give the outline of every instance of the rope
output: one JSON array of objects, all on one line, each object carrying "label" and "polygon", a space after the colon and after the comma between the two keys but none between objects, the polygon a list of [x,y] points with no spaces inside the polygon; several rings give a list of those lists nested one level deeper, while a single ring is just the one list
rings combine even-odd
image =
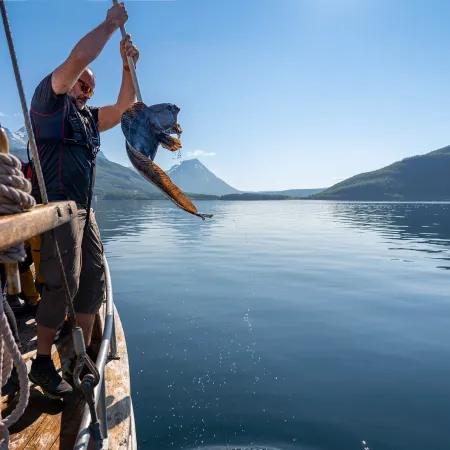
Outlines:
[{"label": "rope", "polygon": [[10,154],[0,154],[0,214],[6,214],[19,213],[29,209],[35,206],[35,199],[30,195],[32,186],[30,182],[24,177],[21,168],[21,164],[18,158]]},{"label": "rope", "polygon": [[34,163],[41,195],[42,203],[47,205],[48,201],[43,175],[36,144],[27,107],[24,91],[22,83],[13,41],[8,19],[4,0],[0,0],[0,8],[1,12],[10,55],[20,99],[26,128],[33,156]]},{"label": "rope", "polygon": [[[17,86],[19,93],[23,114],[29,141],[33,156],[34,166],[37,176],[43,205],[48,203],[48,199],[40,161],[28,111],[13,41],[8,19],[4,0],[0,0],[0,8]],[[93,394],[93,390],[99,381],[99,373],[87,354],[86,355],[84,340],[81,338],[81,346],[78,347],[77,356],[77,361],[74,373],[81,372],[83,365],[87,363],[88,367],[94,372],[93,375],[89,374],[84,377],[88,377],[87,382],[81,385],[81,389],[86,396],[94,400]],[[54,250],[58,260],[65,293],[64,299],[68,310],[69,320],[73,327],[72,339],[77,333],[82,335],[82,330],[78,327],[72,299],[69,289],[58,243],[55,237],[54,229],[50,229],[50,234],[51,238],[54,243]],[[8,445],[9,439],[8,426],[16,421],[23,411],[15,419],[14,413],[4,421],[0,420],[0,444]],[[26,201],[22,203],[24,199],[19,193],[18,184],[15,184],[15,192],[11,188],[5,190],[7,197],[12,204],[12,207],[25,208]],[[99,428],[95,407],[91,413],[93,426]],[[7,254],[11,258],[19,258],[20,250],[14,250]],[[0,320],[4,322],[5,318],[2,309],[0,309]],[[97,442],[102,440],[101,434],[94,437]],[[25,366],[26,383],[27,390],[28,388],[28,381],[27,372]],[[14,175],[6,175],[18,183],[20,182],[14,178]],[[21,377],[21,372],[19,372],[19,378],[22,389],[23,386]],[[21,406],[22,396],[16,409],[17,411]],[[5,342],[9,343],[7,332]],[[0,323],[0,332],[3,330],[1,321]],[[0,187],[3,182],[3,178],[0,178]],[[10,346],[12,354],[14,352],[14,348]],[[30,194],[25,189],[21,191]],[[26,395],[26,403],[28,400],[28,395]],[[22,173],[20,179],[24,178]],[[0,196],[4,193],[1,190]],[[1,445],[0,450],[4,450]],[[88,220],[90,211],[88,211]]]},{"label": "rope", "polygon": [[3,309],[3,301],[0,301],[0,335],[2,339],[0,347],[0,358],[2,381],[2,387],[5,385],[11,373],[13,363],[19,376],[20,392],[19,401],[13,412],[6,418],[0,420],[0,450],[7,449],[9,442],[9,433],[8,428],[18,420],[23,414],[28,404],[30,392],[28,378],[27,368],[12,334],[10,327]]},{"label": "rope", "polygon": [[[17,86],[19,93],[25,123],[29,141],[33,156],[34,166],[37,176],[43,205],[48,203],[48,198],[39,157],[33,131],[31,126],[31,122],[28,113],[26,101],[13,41],[8,19],[4,0],[0,0],[0,8],[12,63]],[[54,234],[54,229],[50,230],[52,239],[55,245],[55,251],[62,275],[65,292],[64,300],[69,311],[69,318],[72,325],[76,326],[76,318],[72,300],[63,267],[59,246]],[[13,258],[20,258],[20,251],[16,246],[16,251],[12,250],[8,257],[15,259],[13,261],[22,260]],[[13,200],[20,200],[17,196]],[[22,171],[21,178],[24,179]],[[30,189],[27,193],[31,192],[31,184]],[[2,182],[0,178],[0,187]],[[13,157],[13,155],[8,156]]]},{"label": "rope", "polygon": [[[6,384],[11,373],[13,361],[17,370],[20,388],[19,393],[19,401],[16,407],[10,415],[4,419],[0,416],[0,450],[8,449],[9,443],[9,434],[8,427],[15,423],[23,414],[28,404],[30,390],[27,367],[15,342],[3,309],[3,302],[0,300],[0,351],[1,385]],[[11,154],[0,154],[0,214],[13,214],[23,212],[34,207],[36,203],[34,198],[30,195],[32,186],[22,173],[20,160]],[[30,119],[28,114],[24,91],[22,84],[4,0],[0,0],[0,9],[20,98],[25,124],[33,155],[34,163],[43,204],[48,204],[48,199],[39,158]],[[26,254],[22,243],[0,254],[0,262],[16,262],[25,260]],[[64,278],[67,300],[73,307],[65,276]],[[62,272],[64,272],[58,244],[55,240],[56,249]]]},{"label": "rope", "polygon": [[[13,364],[16,368],[19,378],[20,387],[19,394],[19,401],[13,412],[3,420],[0,413],[0,450],[8,449],[9,443],[9,434],[8,427],[15,423],[23,414],[28,403],[29,395],[29,388],[27,368],[15,341],[13,336],[3,308],[3,302],[0,298],[0,383],[2,387],[6,384],[12,372]],[[30,182],[25,178],[21,169],[21,161],[13,155],[0,153],[0,215],[21,213],[34,207],[36,203],[34,198],[30,195],[32,187]],[[23,243],[21,243],[0,253],[0,263],[13,263],[25,260],[26,254]]]},{"label": "rope", "polygon": [[[32,186],[30,182],[24,177],[21,168],[21,164],[19,159],[13,155],[9,154],[0,154],[0,215],[20,213],[30,209],[36,205],[35,199],[30,195]],[[25,260],[26,254],[23,243],[21,243],[0,253],[0,263],[14,263]]]}]

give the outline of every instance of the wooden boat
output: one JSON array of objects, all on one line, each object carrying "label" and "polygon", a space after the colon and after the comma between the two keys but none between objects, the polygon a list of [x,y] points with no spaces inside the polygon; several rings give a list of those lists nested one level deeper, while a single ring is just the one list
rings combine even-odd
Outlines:
[{"label": "wooden boat", "polygon": [[[100,375],[100,380],[94,390],[95,404],[103,440],[95,441],[92,435],[90,410],[81,391],[75,387],[71,396],[64,400],[53,400],[43,394],[41,388],[30,383],[30,396],[25,411],[16,423],[9,428],[10,438],[9,449],[77,449],[98,448],[124,450],[135,450],[137,445],[130,385],[130,377],[126,341],[118,312],[114,304],[110,273],[106,258],[104,258],[106,277],[106,291],[104,301],[95,321],[92,344],[98,355],[95,364]],[[24,213],[0,216],[0,252],[73,219],[77,213],[76,203],[69,201],[39,205]],[[36,324],[33,317],[17,318],[22,347],[21,352],[29,373],[33,356],[36,352]],[[58,371],[64,371],[73,352],[72,337],[71,333],[60,333],[52,348],[52,358]],[[10,396],[3,396],[1,404],[1,418],[4,419],[11,414],[18,402],[18,392]],[[10,276],[14,267],[8,267]]]},{"label": "wooden boat", "polygon": [[[16,409],[17,404],[25,406],[21,399],[27,399],[30,382],[26,384],[25,363],[29,374],[33,357],[36,352],[36,322],[31,316],[28,320],[17,319],[21,344],[22,362],[19,357],[16,344],[12,348],[23,384],[18,394],[2,397],[1,408],[0,447],[4,449],[8,440],[4,419],[9,427],[9,448],[14,449],[75,449],[99,448],[133,450],[137,447],[130,383],[127,349],[125,337],[119,316],[114,304],[111,281],[108,264],[104,256],[106,279],[106,290],[103,304],[96,316],[92,339],[93,348],[98,351],[95,363],[99,376],[98,382],[93,385],[89,380],[90,375],[84,376],[80,389],[75,386],[71,396],[64,400],[54,400],[44,395],[40,387],[31,385],[26,409]],[[33,206],[31,201],[27,207],[29,211],[0,216],[0,253],[12,248],[25,241],[74,219],[78,210],[74,201],[48,203],[36,145],[28,112],[4,0],[0,0],[0,9],[20,98],[44,205]],[[73,339],[77,344],[77,352],[84,359],[84,344],[82,340],[82,331],[78,328],[72,339],[72,333],[60,334],[52,347],[52,358],[58,371],[64,371],[73,352]],[[17,187],[23,185],[17,174],[12,177],[10,169],[3,165],[11,163],[10,158],[2,158],[2,168],[9,177],[3,179],[8,186],[4,192],[8,192],[7,208],[1,210],[11,212],[11,203],[17,208],[26,194]],[[9,293],[16,294],[20,292],[20,280],[18,263],[5,263]],[[0,153],[9,153],[9,144],[5,131],[0,127]],[[0,355],[13,358],[2,352],[4,335],[8,335],[10,330],[0,327]],[[0,378],[8,377],[0,360]],[[131,60],[130,66],[135,79],[134,67]],[[81,390],[89,393],[87,401]],[[24,389],[27,394],[20,398]],[[13,258],[9,257],[17,261],[17,252]],[[21,417],[15,417],[23,410]],[[122,25],[122,35],[126,34]],[[136,88],[137,80],[133,80]]]},{"label": "wooden boat", "polygon": [[[97,410],[102,427],[102,433],[104,437],[103,448],[113,450],[133,450],[137,448],[133,410],[130,389],[130,379],[126,340],[118,312],[113,303],[110,279],[108,275],[108,288],[110,299],[106,298],[96,318],[93,334],[93,346],[98,351],[102,343],[110,341],[108,358],[104,366],[103,378],[105,382],[97,385]],[[10,429],[10,449],[74,449],[91,448],[94,443],[88,431],[90,420],[90,414],[82,393],[75,388],[73,394],[66,400],[53,400],[43,395],[41,388],[30,383],[30,396],[27,408],[21,418]],[[22,347],[22,356],[29,370],[36,351],[36,324],[33,318],[17,319]],[[65,370],[69,358],[73,353],[72,338],[70,333],[56,339],[52,349],[52,358],[57,369]],[[11,397],[2,396],[2,416],[4,419],[17,403],[17,394]],[[110,338],[106,340],[105,331],[110,326]],[[100,373],[99,363],[97,367]]]}]

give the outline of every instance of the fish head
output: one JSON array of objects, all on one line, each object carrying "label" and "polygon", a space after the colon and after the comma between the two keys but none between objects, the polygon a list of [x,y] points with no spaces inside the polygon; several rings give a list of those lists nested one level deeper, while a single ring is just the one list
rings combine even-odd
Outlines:
[{"label": "fish head", "polygon": [[177,105],[170,103],[161,103],[148,107],[147,115],[150,125],[155,129],[160,132],[168,134],[177,134],[179,139],[182,132],[181,128],[177,121],[180,109]]}]

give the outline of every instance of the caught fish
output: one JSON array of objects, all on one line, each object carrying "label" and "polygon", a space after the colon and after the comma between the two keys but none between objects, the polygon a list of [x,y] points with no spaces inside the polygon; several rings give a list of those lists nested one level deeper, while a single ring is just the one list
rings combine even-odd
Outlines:
[{"label": "caught fish", "polygon": [[147,157],[143,154],[133,149],[130,144],[126,141],[126,149],[130,160],[137,171],[156,186],[174,202],[180,208],[203,219],[214,217],[210,214],[203,214],[198,212],[195,206],[185,194],[172,182],[170,178],[163,170]]},{"label": "caught fish", "polygon": [[[158,165],[153,162],[160,144],[165,148],[171,151],[178,151],[181,147],[180,137],[182,130],[177,121],[177,116],[180,108],[174,104],[166,103],[159,104],[148,107],[142,102],[135,103],[122,114],[121,127],[126,139],[126,148],[127,154],[132,164],[139,173],[158,188],[179,207],[189,213],[205,219],[213,217],[213,215],[200,213],[188,197],[172,182],[170,178]],[[179,138],[174,138],[170,134],[177,134]]]}]

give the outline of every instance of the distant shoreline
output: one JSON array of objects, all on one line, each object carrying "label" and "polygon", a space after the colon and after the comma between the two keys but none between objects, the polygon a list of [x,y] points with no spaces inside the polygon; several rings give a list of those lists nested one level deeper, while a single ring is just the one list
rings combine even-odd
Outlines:
[{"label": "distant shoreline", "polygon": [[[222,198],[218,196],[205,196],[199,197],[187,195],[191,200],[200,201],[210,201],[214,200],[225,201],[297,201],[301,200],[304,201],[327,202],[346,202],[351,203],[355,202],[362,203],[439,203],[446,204],[450,203],[450,199],[446,200],[402,200],[398,199],[394,200],[381,199],[377,200],[371,199],[338,199],[334,198],[330,199],[320,198],[321,199],[305,197],[292,197],[280,199],[268,198]],[[99,198],[97,201],[153,201],[171,201],[168,197],[162,196],[150,198],[139,197],[133,198]]]},{"label": "distant shoreline", "polygon": [[[303,197],[295,197],[283,195],[253,194],[241,193],[243,194],[229,194],[220,196],[216,195],[198,194],[185,193],[192,200],[216,200],[229,201],[231,200],[246,201],[269,200],[267,201],[282,200],[297,200]],[[108,192],[100,200],[163,200],[167,198],[163,195],[150,195],[142,193]]]}]

